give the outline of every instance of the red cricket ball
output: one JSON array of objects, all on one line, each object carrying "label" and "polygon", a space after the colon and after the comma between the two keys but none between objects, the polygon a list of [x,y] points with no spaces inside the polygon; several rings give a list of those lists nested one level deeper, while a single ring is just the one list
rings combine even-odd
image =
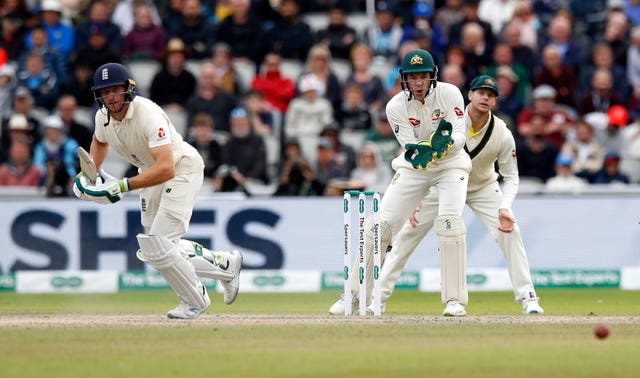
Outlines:
[{"label": "red cricket ball", "polygon": [[597,324],[595,327],[594,331],[595,335],[598,339],[605,339],[609,334],[609,329],[606,325],[602,324]]}]

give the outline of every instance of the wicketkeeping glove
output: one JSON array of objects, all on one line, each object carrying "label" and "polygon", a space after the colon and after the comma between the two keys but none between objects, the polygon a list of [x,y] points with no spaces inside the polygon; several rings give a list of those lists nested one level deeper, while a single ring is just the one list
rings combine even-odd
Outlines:
[{"label": "wicketkeeping glove", "polygon": [[435,158],[440,159],[446,155],[452,147],[454,142],[451,136],[453,127],[451,123],[443,119],[439,123],[437,129],[431,133],[429,142],[431,146],[436,153]]},{"label": "wicketkeeping glove", "polygon": [[411,163],[415,169],[427,169],[428,165],[432,163],[434,158],[437,153],[432,147],[429,141],[420,141],[416,144],[407,144],[404,146],[406,150],[404,156],[405,160]]}]

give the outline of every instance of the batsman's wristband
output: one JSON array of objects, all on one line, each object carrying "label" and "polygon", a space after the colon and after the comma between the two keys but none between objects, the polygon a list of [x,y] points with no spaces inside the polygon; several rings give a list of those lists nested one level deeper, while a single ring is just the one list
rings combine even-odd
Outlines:
[{"label": "batsman's wristband", "polygon": [[129,186],[129,182],[128,178],[125,177],[120,180],[118,180],[119,186],[122,193],[126,192],[130,190]]}]

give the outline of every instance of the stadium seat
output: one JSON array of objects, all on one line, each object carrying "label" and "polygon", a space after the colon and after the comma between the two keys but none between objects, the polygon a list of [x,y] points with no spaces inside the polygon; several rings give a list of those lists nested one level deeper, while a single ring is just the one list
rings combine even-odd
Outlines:
[{"label": "stadium seat", "polygon": [[297,82],[297,80],[304,70],[303,64],[299,60],[293,59],[282,59],[280,68],[282,76],[290,78]]},{"label": "stadium seat", "polygon": [[328,17],[327,13],[323,12],[313,12],[307,13],[302,15],[302,21],[309,25],[311,29],[314,34],[323,29],[325,29],[328,25]]},{"label": "stadium seat", "polygon": [[237,58],[232,61],[233,68],[237,74],[241,91],[246,92],[251,86],[253,79],[256,74],[256,64],[250,60],[244,59],[239,59]]},{"label": "stadium seat", "polygon": [[331,61],[331,68],[332,72],[336,75],[341,84],[344,84],[346,80],[352,72],[352,66],[350,61],[343,59],[339,59],[333,58]]},{"label": "stadium seat", "polygon": [[135,61],[127,62],[126,66],[132,78],[135,80],[138,93],[148,97],[150,87],[154,76],[161,68],[161,63],[154,60],[139,60]]},{"label": "stadium seat", "polygon": [[358,12],[356,13],[352,13],[347,15],[346,20],[346,24],[350,26],[355,29],[359,37],[363,37],[366,31],[373,23],[371,18],[364,12]]},{"label": "stadium seat", "polygon": [[185,63],[185,69],[192,73],[195,77],[196,79],[199,77],[200,73],[200,68],[201,62],[197,60],[187,60]]},{"label": "stadium seat", "polygon": [[188,121],[188,115],[186,110],[174,107],[168,107],[164,109],[164,110],[178,132],[185,138],[187,137]]}]

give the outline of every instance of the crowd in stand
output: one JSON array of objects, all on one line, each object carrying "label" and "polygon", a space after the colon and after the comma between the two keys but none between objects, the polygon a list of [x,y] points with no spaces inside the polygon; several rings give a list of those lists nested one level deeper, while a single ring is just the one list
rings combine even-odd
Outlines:
[{"label": "crowd in stand", "polygon": [[383,191],[392,176],[390,162],[400,150],[384,112],[386,101],[401,90],[398,61],[409,49],[420,48],[430,50],[439,68],[439,80],[456,84],[465,98],[470,81],[481,73],[495,76],[501,93],[495,112],[507,122],[516,139],[520,178],[560,190],[580,191],[585,185],[640,183],[640,0],[401,0],[375,1],[375,10],[367,17],[366,0],[93,0],[0,0],[0,117],[0,186],[42,186],[47,196],[69,196],[69,183],[79,168],[74,156],[76,146],[90,147],[96,107],[91,89],[94,69],[107,62],[119,62],[129,67],[139,93],[165,108],[184,138],[198,149],[206,162],[205,175],[212,191],[241,191],[248,195],[262,193],[279,196],[312,196],[340,194],[346,188]]}]

